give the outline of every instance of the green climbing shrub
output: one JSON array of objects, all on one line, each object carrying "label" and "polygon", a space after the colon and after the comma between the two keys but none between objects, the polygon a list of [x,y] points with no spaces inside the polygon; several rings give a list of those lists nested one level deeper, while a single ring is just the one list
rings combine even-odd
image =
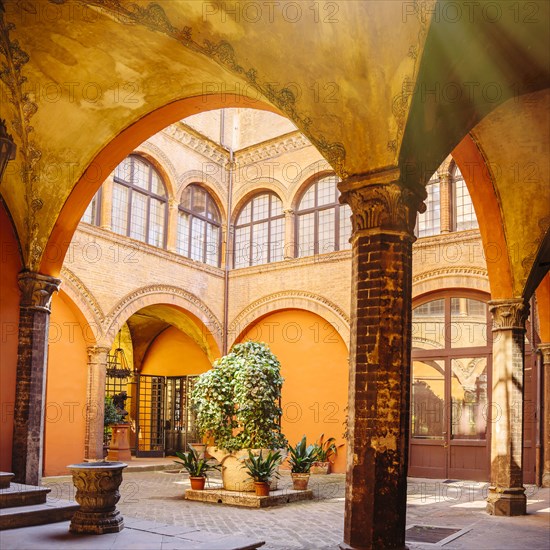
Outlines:
[{"label": "green climbing shrub", "polygon": [[247,448],[257,448],[276,449],[286,447],[287,441],[281,432],[280,419],[282,412],[279,405],[283,380],[280,373],[280,363],[265,343],[248,341],[234,346],[230,353],[214,362],[213,368],[199,376],[191,395],[191,400],[196,413],[196,425],[201,437],[212,438],[218,448],[225,449],[230,452]]}]

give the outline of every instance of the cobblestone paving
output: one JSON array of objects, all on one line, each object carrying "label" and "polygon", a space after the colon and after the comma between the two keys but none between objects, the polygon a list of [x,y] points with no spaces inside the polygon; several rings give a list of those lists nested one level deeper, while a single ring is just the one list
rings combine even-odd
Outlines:
[{"label": "cobblestone paving", "polygon": [[[213,533],[226,534],[241,534],[266,541],[265,550],[335,550],[342,540],[344,507],[344,488],[345,480],[344,475],[312,476],[310,486],[314,491],[314,500],[263,509],[250,509],[184,500],[183,493],[190,485],[186,474],[154,472],[129,472],[124,475],[119,506],[123,516],[144,519],[164,524],[184,525]],[[543,550],[550,548],[550,490],[528,487],[529,516],[514,518],[497,518],[489,516],[484,512],[486,484],[470,482],[443,483],[441,480],[409,480],[408,493],[407,525],[423,525],[455,527],[462,530],[459,537],[450,541],[443,547],[448,549],[487,550],[520,549]],[[73,496],[72,483],[68,477],[60,478],[46,478],[43,483],[53,488],[50,496],[69,499]],[[408,543],[410,549],[426,550],[437,546]],[[281,489],[291,484],[288,474],[284,474],[279,483]]]}]

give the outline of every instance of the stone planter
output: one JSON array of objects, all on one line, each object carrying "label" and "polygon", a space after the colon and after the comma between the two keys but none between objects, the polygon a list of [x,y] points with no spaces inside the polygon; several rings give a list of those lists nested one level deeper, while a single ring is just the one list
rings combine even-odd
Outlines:
[{"label": "stone planter", "polygon": [[130,424],[116,424],[111,426],[112,430],[112,435],[107,456],[107,461],[128,461],[132,459],[130,449],[130,437],[129,439],[130,428]]},{"label": "stone planter", "polygon": [[290,473],[293,481],[293,490],[307,490],[308,483],[310,475],[309,473]]},{"label": "stone planter", "polygon": [[[214,447],[208,447],[207,452],[221,463],[221,467],[223,487],[225,490],[250,492],[255,491],[254,482],[243,466],[243,461],[248,458],[248,450],[246,449],[229,453],[225,450]],[[277,490],[277,478],[273,477],[269,485],[271,490]],[[260,449],[252,449],[253,454],[259,454]],[[262,453],[266,454],[270,450],[264,449]]]},{"label": "stone planter", "polygon": [[314,462],[311,467],[310,469],[310,473],[313,474],[323,474],[325,475],[330,473],[330,462],[326,461],[327,462]]},{"label": "stone planter", "polygon": [[121,496],[118,489],[122,481],[122,471],[128,465],[121,462],[91,462],[69,465],[68,467],[73,477],[73,483],[77,490],[75,497],[81,508],[73,516],[69,529],[71,533],[86,534],[96,534],[115,533],[121,531],[124,527],[123,518],[115,507]]}]

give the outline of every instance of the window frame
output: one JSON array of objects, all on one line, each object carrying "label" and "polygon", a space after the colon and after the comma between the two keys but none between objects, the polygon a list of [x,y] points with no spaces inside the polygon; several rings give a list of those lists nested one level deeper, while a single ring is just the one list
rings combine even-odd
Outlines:
[{"label": "window frame", "polygon": [[103,191],[102,193],[103,186],[101,186],[94,195],[86,208],[86,211],[90,205],[96,200],[95,211],[95,216],[92,216],[92,220],[90,222],[86,221],[81,218],[81,222],[86,224],[95,226],[100,227],[101,225],[101,213],[102,203],[103,197],[102,199]]}]

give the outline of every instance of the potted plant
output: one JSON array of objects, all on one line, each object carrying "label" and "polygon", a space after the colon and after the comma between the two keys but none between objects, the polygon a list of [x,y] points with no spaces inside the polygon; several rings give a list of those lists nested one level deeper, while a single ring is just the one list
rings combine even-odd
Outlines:
[{"label": "potted plant", "polygon": [[293,488],[296,490],[306,490],[310,475],[310,471],[312,464],[317,460],[317,450],[315,446],[311,444],[306,446],[306,436],[304,435],[301,441],[294,447],[288,445],[289,457],[289,462],[291,469],[291,475],[293,482]]},{"label": "potted plant", "polygon": [[311,471],[312,474],[329,474],[331,463],[333,463],[339,448],[343,447],[344,444],[336,445],[336,440],[334,437],[330,437],[324,440],[324,434],[321,434],[317,442],[313,443],[317,453],[317,460],[312,464]]},{"label": "potted plant", "polygon": [[265,459],[261,450],[259,455],[255,455],[249,450],[249,458],[244,461],[244,466],[253,480],[254,480],[255,492],[257,496],[268,496],[270,489],[270,482],[272,477],[280,477],[277,469],[282,457],[280,452],[269,451]]},{"label": "potted plant", "polygon": [[112,435],[112,426],[120,423],[123,417],[118,411],[113,401],[112,396],[107,396],[106,394],[104,401],[104,441],[103,445],[104,459],[107,455],[107,454]]},{"label": "potted plant", "polygon": [[207,475],[210,470],[219,470],[220,466],[211,463],[203,458],[202,459],[196,451],[193,450],[188,452],[183,453],[175,451],[176,455],[182,460],[175,460],[174,462],[182,466],[182,469],[186,469],[189,475],[191,485],[191,489],[198,490],[203,490],[205,485]]},{"label": "potted plant", "polygon": [[234,346],[230,353],[215,362],[212,369],[200,375],[194,387],[191,398],[196,415],[196,425],[199,435],[203,440],[212,441],[215,446],[207,449],[209,454],[217,458],[222,465],[222,479],[225,490],[254,491],[253,481],[242,466],[242,460],[249,457],[248,450],[253,448],[253,454],[258,454],[260,449],[273,450],[286,448],[286,439],[281,432],[280,418],[282,413],[279,404],[283,379],[280,374],[280,363],[264,343],[249,341]]}]

